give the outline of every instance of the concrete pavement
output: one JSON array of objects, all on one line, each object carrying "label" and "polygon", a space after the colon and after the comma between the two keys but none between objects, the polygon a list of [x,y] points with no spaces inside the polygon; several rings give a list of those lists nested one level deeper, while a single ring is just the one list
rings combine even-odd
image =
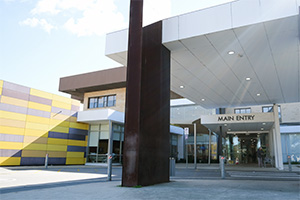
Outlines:
[{"label": "concrete pavement", "polygon": [[290,199],[300,200],[300,195],[299,172],[279,171],[273,168],[251,168],[247,170],[242,167],[226,167],[226,179],[221,179],[218,165],[198,165],[196,171],[191,164],[187,170],[184,165],[177,163],[175,176],[171,177],[171,182],[145,187],[132,188],[120,187],[121,181],[121,167],[113,167],[113,181],[106,181],[106,168],[95,166],[50,166],[47,170],[42,167],[20,167],[0,168],[0,200],[28,199],[70,199],[74,200],[79,199],[270,199],[275,200]]}]

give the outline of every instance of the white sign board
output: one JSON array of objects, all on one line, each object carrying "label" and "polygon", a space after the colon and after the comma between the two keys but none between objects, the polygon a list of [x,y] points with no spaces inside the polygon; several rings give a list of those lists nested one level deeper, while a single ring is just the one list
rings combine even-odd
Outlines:
[{"label": "white sign board", "polygon": [[189,128],[187,127],[185,128],[184,129],[185,139],[188,139],[189,132]]}]

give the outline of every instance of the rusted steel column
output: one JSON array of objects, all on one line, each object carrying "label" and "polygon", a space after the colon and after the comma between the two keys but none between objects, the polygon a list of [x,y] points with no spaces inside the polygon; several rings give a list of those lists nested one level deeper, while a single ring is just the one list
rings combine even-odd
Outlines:
[{"label": "rusted steel column", "polygon": [[127,187],[138,185],[138,161],[139,144],[140,122],[141,93],[141,84],[142,62],[142,26],[143,4],[143,0],[131,0],[130,5],[129,35],[128,44],[127,71],[126,95],[125,114],[124,148],[123,155],[123,162],[122,185]]}]

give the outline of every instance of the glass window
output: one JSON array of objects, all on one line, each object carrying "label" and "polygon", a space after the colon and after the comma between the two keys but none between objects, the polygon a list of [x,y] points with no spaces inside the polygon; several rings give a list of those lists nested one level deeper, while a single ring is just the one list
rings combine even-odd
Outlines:
[{"label": "glass window", "polygon": [[97,108],[108,107],[112,107],[116,105],[116,95],[108,95],[110,96],[93,97],[89,98],[89,103],[88,108]]},{"label": "glass window", "polygon": [[242,114],[251,113],[251,109],[249,108],[237,108],[239,109],[234,109],[234,113],[237,114]]},{"label": "glass window", "polygon": [[262,109],[263,114],[264,113],[273,112],[273,106],[263,106]]}]

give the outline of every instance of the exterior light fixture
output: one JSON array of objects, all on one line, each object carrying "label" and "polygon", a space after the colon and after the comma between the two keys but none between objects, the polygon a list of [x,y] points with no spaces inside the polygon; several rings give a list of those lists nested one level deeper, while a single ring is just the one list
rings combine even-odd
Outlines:
[{"label": "exterior light fixture", "polygon": [[225,128],[227,125],[228,124],[224,124]]},{"label": "exterior light fixture", "polygon": [[233,51],[229,51],[228,54],[231,55],[235,54],[235,52]]},{"label": "exterior light fixture", "polygon": [[231,131],[230,127],[228,130],[229,131]]},{"label": "exterior light fixture", "polygon": [[182,85],[181,84],[180,89],[183,89],[185,87]]},{"label": "exterior light fixture", "polygon": [[205,99],[201,99],[201,101],[205,101]]},{"label": "exterior light fixture", "polygon": [[258,98],[260,96],[262,95],[259,93],[257,93]]},{"label": "exterior light fixture", "polygon": [[263,124],[262,122],[262,125],[266,125],[265,121]]},{"label": "exterior light fixture", "polygon": [[265,128],[261,128],[262,132],[264,129]]},{"label": "exterior light fixture", "polygon": [[249,81],[252,79],[249,77],[247,77],[246,80]]}]

